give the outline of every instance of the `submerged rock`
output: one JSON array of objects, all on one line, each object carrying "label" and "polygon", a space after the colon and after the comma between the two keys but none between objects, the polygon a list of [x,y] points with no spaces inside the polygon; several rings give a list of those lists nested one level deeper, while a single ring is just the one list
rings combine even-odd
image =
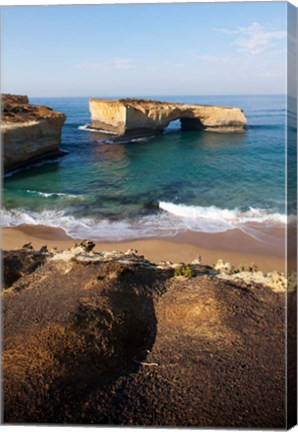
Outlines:
[{"label": "submerged rock", "polygon": [[8,95],[1,95],[2,107],[2,115],[1,130],[3,146],[3,153],[4,171],[6,172],[23,167],[31,163],[44,159],[56,157],[66,153],[60,152],[61,134],[62,127],[65,121],[66,117],[63,113],[55,112],[50,108],[43,106],[28,104],[28,96]]}]

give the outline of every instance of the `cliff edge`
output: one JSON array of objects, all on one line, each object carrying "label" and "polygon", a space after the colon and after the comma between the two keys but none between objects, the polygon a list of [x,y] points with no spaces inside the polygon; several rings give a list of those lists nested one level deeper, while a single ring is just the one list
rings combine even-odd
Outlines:
[{"label": "cliff edge", "polygon": [[61,132],[66,116],[62,113],[53,111],[50,107],[29,104],[28,96],[10,95],[5,94],[1,96],[1,115],[2,113],[1,131],[3,146],[3,159],[5,172],[24,167],[30,163],[43,159],[51,158],[63,154],[60,150],[61,136]]},{"label": "cliff edge", "polygon": [[[4,288],[2,295],[3,315],[3,402],[5,423],[38,423],[131,425],[195,427],[285,428],[285,313],[285,291],[288,285],[287,301],[289,309],[296,304],[295,277],[290,285],[285,275],[274,273],[266,275],[253,269],[236,269],[220,260],[214,267],[204,266],[198,258],[187,266],[168,262],[152,263],[131,249],[126,252],[93,252],[94,242],[84,241],[70,249],[62,251],[48,250],[45,246],[36,252],[29,243],[20,250],[3,252]],[[288,337],[296,337],[294,330]]]},{"label": "cliff edge", "polygon": [[89,104],[91,115],[91,127],[106,132],[121,136],[127,135],[135,137],[162,133],[172,120],[180,120],[182,130],[194,130],[224,132],[244,132],[247,122],[246,117],[240,108],[191,104],[173,103],[150,100],[138,99],[105,100],[99,99],[90,99]]}]

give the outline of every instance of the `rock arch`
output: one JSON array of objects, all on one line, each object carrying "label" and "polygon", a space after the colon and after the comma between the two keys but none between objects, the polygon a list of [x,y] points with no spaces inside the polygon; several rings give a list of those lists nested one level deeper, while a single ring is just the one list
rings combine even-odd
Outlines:
[{"label": "rock arch", "polygon": [[112,133],[119,136],[141,136],[158,134],[163,132],[170,122],[180,118],[182,130],[199,130],[223,132],[240,132],[244,131],[247,123],[246,117],[240,108],[203,105],[196,105],[173,103],[139,99],[128,99],[112,100],[90,99],[89,105],[91,114],[91,127],[105,132]]}]

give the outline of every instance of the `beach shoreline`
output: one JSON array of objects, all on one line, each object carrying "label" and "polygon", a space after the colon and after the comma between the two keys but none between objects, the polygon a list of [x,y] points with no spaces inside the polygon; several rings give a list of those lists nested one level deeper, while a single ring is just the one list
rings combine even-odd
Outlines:
[{"label": "beach shoreline", "polygon": [[[130,249],[135,249],[151,261],[157,263],[162,261],[181,262],[189,263],[200,256],[203,264],[212,266],[220,259],[230,262],[236,267],[253,263],[264,272],[270,272],[274,271],[285,272],[285,230],[274,231],[274,236],[278,240],[276,245],[257,240],[238,229],[234,229],[220,233],[203,233],[188,231],[172,237],[145,238],[114,242],[96,242],[95,251],[111,251],[116,250],[124,252]],[[8,227],[2,228],[2,250],[9,250],[19,249],[25,244],[30,242],[36,250],[45,245],[51,248],[65,249],[73,247],[79,240],[69,237],[63,229],[40,225],[22,225],[15,227]]]}]

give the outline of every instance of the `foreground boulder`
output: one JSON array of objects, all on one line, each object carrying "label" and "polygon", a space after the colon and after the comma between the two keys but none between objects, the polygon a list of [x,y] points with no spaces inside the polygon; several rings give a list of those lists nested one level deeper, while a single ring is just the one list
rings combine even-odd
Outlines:
[{"label": "foreground boulder", "polygon": [[64,153],[60,152],[61,134],[62,127],[65,121],[66,117],[63,113],[56,112],[47,107],[29,104],[28,96],[10,95],[1,95],[2,109],[2,115],[1,130],[3,146],[3,159],[5,172],[26,166],[31,163],[44,159],[56,157]]},{"label": "foreground boulder", "polygon": [[[278,280],[278,289],[269,288],[264,275],[263,284],[250,282],[248,271],[237,271],[226,265],[217,265],[218,269],[206,266],[195,260],[190,266],[167,263],[152,264],[134,250],[92,253],[93,243],[87,241],[61,252],[44,248],[37,252],[27,245],[20,251],[4,252],[5,288],[2,296],[3,314],[3,402],[5,423],[49,423],[215,427],[285,428],[285,289]],[[292,288],[288,298],[289,305],[296,290]],[[18,260],[18,253],[22,262],[29,256],[23,267]],[[12,267],[17,267],[19,271],[14,275]]]},{"label": "foreground boulder", "polygon": [[131,136],[135,137],[147,135],[152,135],[161,133],[168,126],[170,122],[180,118],[182,130],[199,130],[223,132],[241,132],[245,130],[247,122],[242,110],[238,108],[215,106],[162,102],[150,100],[134,99],[106,100],[96,99],[90,99],[89,106],[91,114],[91,127],[120,136]]},{"label": "foreground boulder", "polygon": [[[125,371],[137,368],[135,357],[142,359],[147,349],[151,349],[156,334],[156,321],[153,303],[154,292],[158,292],[162,283],[159,279],[160,273],[145,260],[141,259],[130,253],[126,255],[104,254],[93,255],[88,252],[88,244],[60,254],[50,253],[45,248],[40,252],[34,252],[27,247],[22,250],[4,253],[5,277],[6,290],[3,296],[5,353],[3,353],[5,422],[60,422],[71,421],[76,411],[75,407],[94,386],[101,385],[114,379]],[[25,253],[32,265],[16,266],[18,253],[23,261]],[[14,267],[18,267],[18,273],[12,277]],[[32,263],[35,259],[36,265],[34,271]]]}]

